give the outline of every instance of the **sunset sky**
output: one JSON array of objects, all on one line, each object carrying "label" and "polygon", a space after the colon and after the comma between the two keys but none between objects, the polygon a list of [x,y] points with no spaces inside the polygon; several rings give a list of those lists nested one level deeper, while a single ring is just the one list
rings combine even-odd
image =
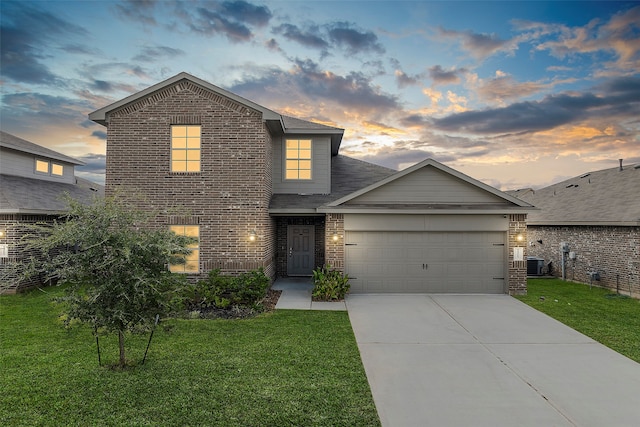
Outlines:
[{"label": "sunset sky", "polygon": [[78,175],[103,183],[106,128],[87,120],[88,113],[184,71],[281,113],[346,129],[340,153],[399,170],[430,157],[499,189],[539,188],[588,171],[616,167],[620,158],[625,164],[640,163],[640,4],[636,1],[567,2],[517,1],[222,1],[1,1],[1,130],[87,162]]}]

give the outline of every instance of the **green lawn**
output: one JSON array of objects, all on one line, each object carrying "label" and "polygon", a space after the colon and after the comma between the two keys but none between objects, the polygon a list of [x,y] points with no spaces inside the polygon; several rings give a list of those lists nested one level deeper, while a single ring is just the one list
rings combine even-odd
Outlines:
[{"label": "green lawn", "polygon": [[[84,326],[66,331],[57,319],[57,308],[50,302],[51,294],[35,291],[26,295],[0,296],[0,426],[127,425],[199,426],[377,426],[379,421],[346,312],[294,311],[279,310],[247,320],[167,320],[156,330],[146,364],[121,372],[97,366],[95,342],[90,330]],[[142,358],[148,337],[130,337],[127,342],[130,358]],[[113,338],[101,340],[103,362],[117,362],[117,340]],[[59,294],[61,290],[53,288],[46,291]]]},{"label": "green lawn", "polygon": [[529,279],[528,284],[528,295],[517,298],[527,304],[620,353],[640,363],[640,300],[618,296],[612,291],[594,287],[590,289],[589,285],[567,282],[557,279]]}]

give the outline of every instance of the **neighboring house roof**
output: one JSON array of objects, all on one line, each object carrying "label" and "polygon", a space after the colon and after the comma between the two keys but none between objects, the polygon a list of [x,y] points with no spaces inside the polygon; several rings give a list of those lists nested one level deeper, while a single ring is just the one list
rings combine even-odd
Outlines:
[{"label": "neighboring house roof", "polygon": [[104,187],[100,185],[84,179],[76,177],[77,184],[62,183],[16,176],[0,175],[0,214],[10,213],[35,214],[55,214],[64,212],[68,207],[62,196],[66,192],[74,199],[84,203],[90,203],[95,195],[104,195]]},{"label": "neighboring house roof", "polygon": [[81,161],[28,141],[0,130],[0,147],[3,147],[47,158],[61,161],[76,165],[82,165],[86,164]]},{"label": "neighboring house roof", "polygon": [[332,145],[332,154],[337,155],[344,131],[343,129],[328,126],[282,115],[260,105],[185,72],[182,72],[164,81],[158,83],[132,95],[93,112],[89,114],[89,119],[106,126],[109,120],[109,115],[113,112],[139,101],[183,80],[187,80],[214,93],[232,100],[249,108],[262,113],[262,117],[272,132],[286,134],[326,134],[331,135]]},{"label": "neighboring house roof", "polygon": [[526,213],[534,209],[531,205],[431,159],[427,159],[417,164],[388,176],[383,179],[355,191],[343,197],[338,197],[318,211],[388,212],[389,210],[431,213],[474,213],[511,212]]},{"label": "neighboring house roof", "polygon": [[274,194],[271,199],[270,208],[270,214],[288,214],[317,213],[317,209],[321,206],[383,179],[395,173],[395,170],[384,167],[342,155],[337,155],[331,159],[331,194],[313,194],[309,195],[289,194]]},{"label": "neighboring house roof", "polygon": [[536,206],[539,210],[531,213],[528,218],[528,225],[603,225],[640,226],[640,164],[623,166],[621,171],[619,167],[586,173],[581,175],[541,189],[520,194],[512,192],[523,200]]}]

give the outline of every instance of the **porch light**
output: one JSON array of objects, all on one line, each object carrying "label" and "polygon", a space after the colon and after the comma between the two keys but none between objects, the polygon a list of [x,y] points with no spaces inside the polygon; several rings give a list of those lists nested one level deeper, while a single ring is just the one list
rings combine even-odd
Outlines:
[{"label": "porch light", "polygon": [[249,234],[249,241],[252,242],[256,241],[257,239],[257,235],[255,230],[251,230]]},{"label": "porch light", "polygon": [[524,237],[522,233],[518,233],[516,236],[516,240],[519,242],[520,242],[524,240]]},{"label": "porch light", "polygon": [[335,242],[337,242],[339,239],[339,235],[336,233],[335,232],[332,236],[332,240]]}]

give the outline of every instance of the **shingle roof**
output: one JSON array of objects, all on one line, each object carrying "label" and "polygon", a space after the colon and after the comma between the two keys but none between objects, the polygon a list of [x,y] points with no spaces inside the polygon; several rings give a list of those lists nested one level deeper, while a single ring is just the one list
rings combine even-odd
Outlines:
[{"label": "shingle roof", "polygon": [[47,158],[58,160],[76,165],[84,165],[83,162],[55,151],[31,142],[2,131],[0,131],[0,147],[10,148],[19,151],[33,154]]},{"label": "shingle roof", "polygon": [[62,183],[16,176],[0,175],[0,213],[56,214],[64,211],[68,207],[61,196],[66,192],[74,199],[84,203],[90,203],[95,195],[104,196],[104,187],[100,185],[81,178],[76,178],[77,184]]},{"label": "shingle roof", "polygon": [[341,155],[332,156],[331,171],[331,194],[300,195],[296,194],[274,194],[271,199],[270,208],[271,213],[281,213],[292,212],[302,213],[306,212],[314,213],[316,208],[379,181],[395,173],[395,170]]},{"label": "shingle roof", "polygon": [[509,192],[513,195],[532,204],[541,210],[529,213],[528,223],[532,225],[640,225],[640,164],[624,166],[622,171],[619,167],[587,173],[535,191]]},{"label": "shingle roof", "polygon": [[282,115],[282,119],[286,130],[287,129],[306,130],[343,131],[343,129],[305,120],[293,117]]}]

